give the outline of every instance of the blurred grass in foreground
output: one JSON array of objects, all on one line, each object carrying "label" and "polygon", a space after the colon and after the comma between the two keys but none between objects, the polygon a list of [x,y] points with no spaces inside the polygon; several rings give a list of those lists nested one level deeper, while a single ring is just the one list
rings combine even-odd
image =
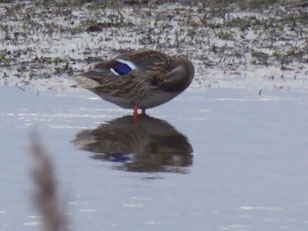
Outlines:
[{"label": "blurred grass in foreground", "polygon": [[34,168],[32,172],[33,180],[35,185],[34,196],[34,203],[40,213],[43,225],[43,230],[48,231],[62,231],[69,230],[67,224],[67,218],[64,213],[63,207],[58,197],[57,192],[57,186],[53,164],[52,163],[45,148],[42,143],[40,136],[36,132],[32,132],[30,138],[30,153],[33,157],[35,162]]}]

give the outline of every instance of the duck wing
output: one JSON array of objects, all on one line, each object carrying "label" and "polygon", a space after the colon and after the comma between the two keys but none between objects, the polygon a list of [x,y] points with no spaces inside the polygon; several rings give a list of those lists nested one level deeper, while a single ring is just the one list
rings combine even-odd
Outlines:
[{"label": "duck wing", "polygon": [[126,60],[121,61],[120,59],[113,59],[109,61],[104,61],[94,66],[94,68],[77,76],[75,79],[79,84],[85,88],[89,89],[94,88],[101,87],[107,84],[115,87],[122,82],[128,79],[131,79],[135,76],[134,71],[137,67],[133,63],[125,61]]},{"label": "duck wing", "polygon": [[106,85],[111,86],[113,83],[115,88],[127,81],[133,81],[140,82],[149,81],[149,83],[154,83],[156,79],[160,76],[164,75],[169,72],[172,68],[170,60],[170,56],[161,53],[157,51],[151,50],[146,50],[122,54],[108,61],[104,61],[94,66],[94,68],[75,77],[75,80],[82,86],[87,89],[94,88]]}]

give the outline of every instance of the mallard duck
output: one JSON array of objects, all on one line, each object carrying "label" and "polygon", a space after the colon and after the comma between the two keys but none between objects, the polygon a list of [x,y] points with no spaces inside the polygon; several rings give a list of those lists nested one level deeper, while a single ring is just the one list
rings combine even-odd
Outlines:
[{"label": "mallard duck", "polygon": [[138,115],[138,109],[142,109],[143,114],[147,108],[151,108],[162,104],[172,99],[185,90],[190,84],[194,76],[194,69],[192,63],[186,58],[182,56],[171,56],[155,50],[140,50],[121,54],[109,60],[98,63],[94,68],[75,77],[75,80],[83,87],[95,93],[105,100],[113,103],[124,108],[134,109],[134,115]]}]

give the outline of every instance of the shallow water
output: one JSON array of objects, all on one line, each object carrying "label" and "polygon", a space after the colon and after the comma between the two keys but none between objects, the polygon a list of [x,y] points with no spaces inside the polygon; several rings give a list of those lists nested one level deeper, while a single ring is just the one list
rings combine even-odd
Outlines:
[{"label": "shallow water", "polygon": [[31,157],[27,154],[28,136],[32,128],[39,131],[56,167],[62,195],[74,230],[307,230],[308,184],[308,122],[308,94],[300,91],[278,91],[271,94],[259,96],[256,92],[246,89],[208,89],[204,91],[187,91],[171,102],[148,111],[148,117],[142,117],[135,124],[130,116],[132,111],[125,110],[99,99],[89,92],[59,93],[50,91],[37,93],[28,89],[24,91],[16,87],[0,86],[0,127],[0,231],[37,230],[39,220],[31,202],[32,183],[30,172],[32,164]]}]

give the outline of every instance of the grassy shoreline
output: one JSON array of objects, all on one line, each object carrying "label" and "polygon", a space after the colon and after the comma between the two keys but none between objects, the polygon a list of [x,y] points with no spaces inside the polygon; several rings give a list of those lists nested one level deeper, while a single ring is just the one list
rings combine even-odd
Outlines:
[{"label": "grassy shoreline", "polygon": [[89,68],[90,64],[104,58],[111,57],[120,52],[130,49],[141,49],[145,48],[158,49],[171,54],[177,53],[187,55],[194,63],[196,70],[196,80],[202,84],[206,78],[206,73],[214,71],[241,76],[244,71],[249,71],[259,68],[275,67],[277,70],[291,72],[295,75],[305,77],[308,71],[308,9],[306,1],[267,0],[239,1],[212,1],[208,0],[198,1],[142,1],[126,0],[116,3],[112,1],[87,1],[83,0],[65,1],[36,0],[38,1],[15,1],[11,4],[0,0],[0,34],[1,38],[0,49],[0,78],[3,82],[13,77],[20,80],[25,84],[37,79],[64,78],[74,75]]}]

